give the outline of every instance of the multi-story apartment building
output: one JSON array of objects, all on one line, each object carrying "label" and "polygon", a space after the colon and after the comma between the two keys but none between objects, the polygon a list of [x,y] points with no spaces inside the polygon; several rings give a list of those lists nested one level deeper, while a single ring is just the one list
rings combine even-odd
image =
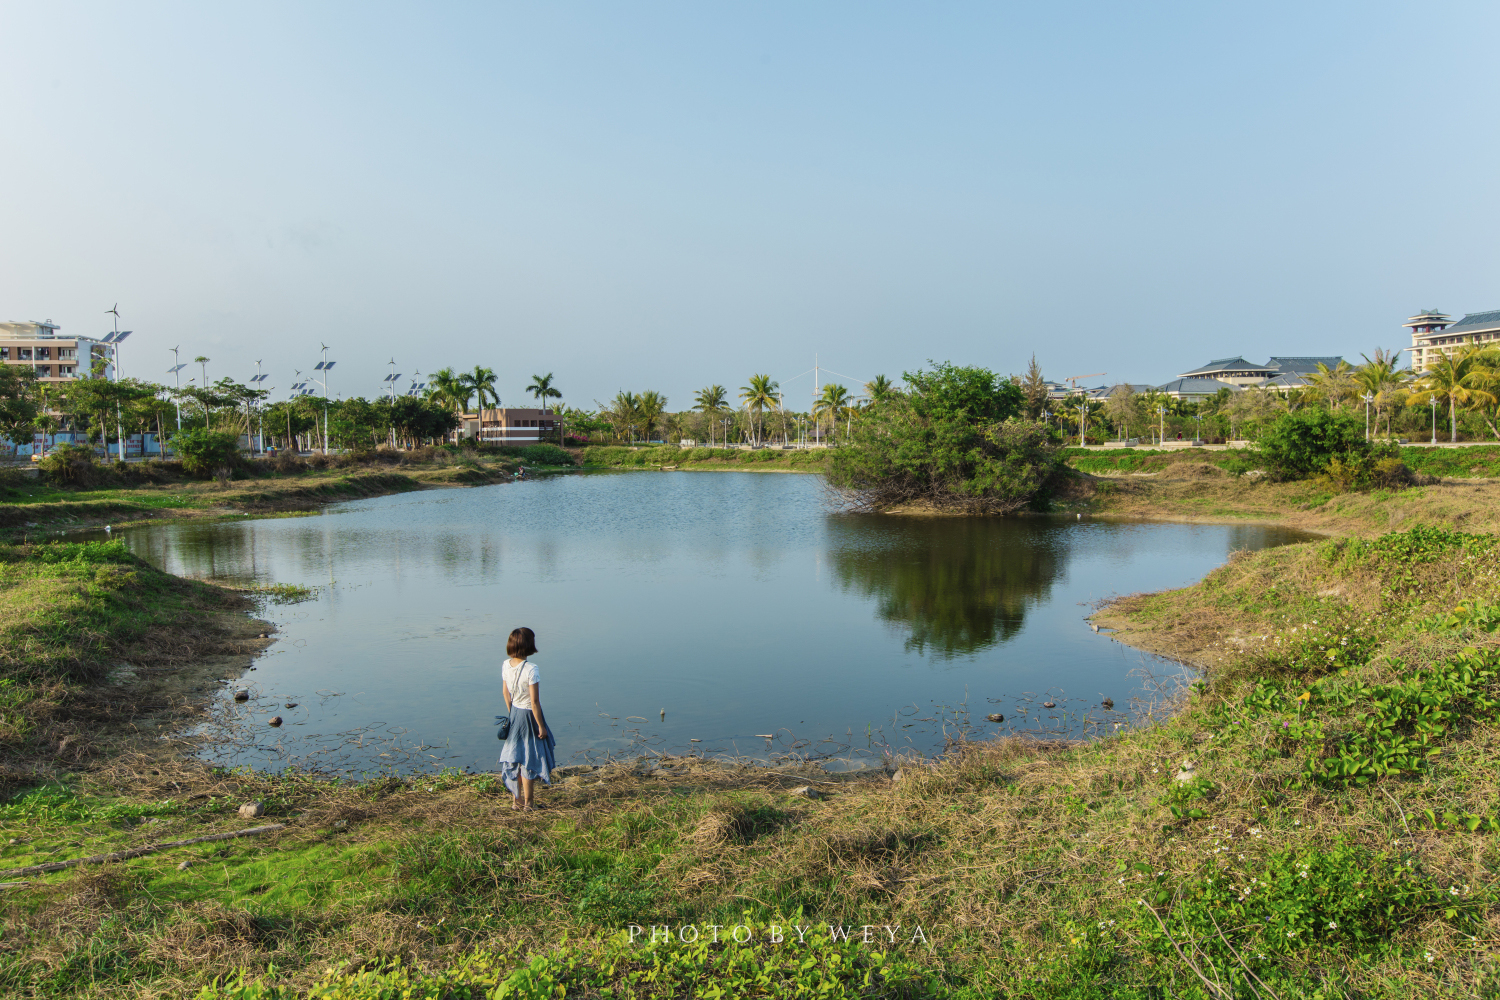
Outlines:
[{"label": "multi-story apartment building", "polygon": [[58,335],[60,328],[49,320],[44,322],[0,322],[0,363],[31,367],[40,381],[55,383],[90,377],[96,362],[102,362],[102,373],[106,378],[113,375],[113,350],[99,339],[86,337],[63,338]]},{"label": "multi-story apartment building", "polygon": [[1471,342],[1481,344],[1492,343],[1500,339],[1500,310],[1467,314],[1455,324],[1449,316],[1435,309],[1425,311],[1408,319],[1402,326],[1411,330],[1412,346],[1408,349],[1412,354],[1412,370],[1420,374],[1434,364],[1439,354],[1451,354],[1457,346]]}]

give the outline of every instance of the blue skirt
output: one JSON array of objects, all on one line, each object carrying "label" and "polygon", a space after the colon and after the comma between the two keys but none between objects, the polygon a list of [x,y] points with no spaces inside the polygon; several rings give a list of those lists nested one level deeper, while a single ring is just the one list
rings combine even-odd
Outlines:
[{"label": "blue skirt", "polygon": [[555,766],[554,748],[555,744],[550,728],[546,739],[539,739],[533,734],[531,713],[529,709],[513,706],[510,713],[510,731],[499,758],[503,781],[514,797],[521,795],[519,779],[523,768],[526,778],[533,780],[540,779],[550,785],[550,772]]}]

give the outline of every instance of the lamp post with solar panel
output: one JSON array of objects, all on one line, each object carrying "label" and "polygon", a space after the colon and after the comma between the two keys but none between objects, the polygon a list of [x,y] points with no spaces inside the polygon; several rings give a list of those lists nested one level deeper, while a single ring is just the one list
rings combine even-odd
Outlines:
[{"label": "lamp post with solar panel", "polygon": [[[255,389],[264,392],[263,382],[270,375],[261,373],[262,360],[256,360],[257,374],[250,381]],[[258,434],[257,432],[255,454],[258,456],[264,452],[263,431],[263,409],[260,415]],[[247,438],[249,435],[249,422],[251,418],[250,401],[247,397],[246,403],[247,407]]]},{"label": "lamp post with solar panel", "polygon": [[324,376],[320,379],[316,377],[312,378],[323,388],[324,410],[323,435],[323,452],[326,456],[329,450],[328,439],[328,396],[329,392],[328,385],[328,373],[336,362],[327,360],[328,345],[322,344],[323,359],[315,367],[315,371],[321,371]]}]

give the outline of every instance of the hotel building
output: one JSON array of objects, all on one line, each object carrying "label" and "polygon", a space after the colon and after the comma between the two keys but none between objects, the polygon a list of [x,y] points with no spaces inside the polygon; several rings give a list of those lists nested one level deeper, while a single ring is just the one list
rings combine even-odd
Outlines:
[{"label": "hotel building", "polygon": [[1500,340],[1500,310],[1467,314],[1456,323],[1448,316],[1435,309],[1425,311],[1408,319],[1402,326],[1411,331],[1412,345],[1408,350],[1412,353],[1412,370],[1419,375],[1435,363],[1439,353],[1451,354],[1456,346],[1471,342],[1485,344]]}]

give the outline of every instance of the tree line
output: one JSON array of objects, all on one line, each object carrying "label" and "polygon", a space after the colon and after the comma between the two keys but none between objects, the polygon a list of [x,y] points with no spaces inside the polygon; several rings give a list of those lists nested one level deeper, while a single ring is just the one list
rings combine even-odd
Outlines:
[{"label": "tree line", "polygon": [[1500,436],[1500,345],[1476,343],[1473,339],[1442,355],[1422,374],[1398,367],[1400,353],[1377,348],[1357,366],[1341,359],[1333,368],[1321,363],[1295,387],[1222,388],[1213,396],[1197,400],[1176,399],[1154,389],[1139,393],[1122,384],[1103,399],[1078,395],[1059,400],[1048,398],[1048,388],[1035,361],[1017,381],[1023,391],[1027,418],[1048,420],[1078,443],[1081,433],[1088,443],[1131,438],[1154,440],[1188,437],[1212,440],[1258,440],[1281,415],[1318,408],[1334,413],[1368,415],[1370,437],[1427,436],[1442,421],[1450,441]]}]

